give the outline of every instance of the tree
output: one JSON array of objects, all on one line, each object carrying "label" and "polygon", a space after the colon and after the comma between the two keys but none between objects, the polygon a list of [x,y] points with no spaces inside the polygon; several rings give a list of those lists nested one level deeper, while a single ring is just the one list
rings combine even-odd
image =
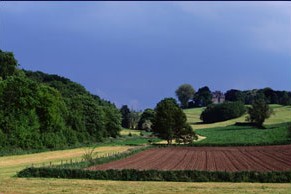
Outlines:
[{"label": "tree", "polygon": [[164,99],[158,103],[155,109],[156,113],[156,117],[153,126],[153,130],[157,136],[161,138],[166,140],[168,144],[171,144],[173,139],[179,139],[183,136],[181,134],[185,135],[190,133],[186,132],[185,128],[186,124],[186,115],[178,105],[175,99],[171,98],[166,98]]},{"label": "tree", "polygon": [[130,111],[127,105],[123,105],[120,110],[122,117],[121,126],[124,128],[130,128],[130,122],[129,118],[130,119],[129,117]]},{"label": "tree", "polygon": [[278,102],[282,105],[286,105],[284,106],[289,105],[291,104],[291,99],[286,91],[284,91],[282,97],[280,98],[280,102]]},{"label": "tree", "polygon": [[232,90],[228,90],[225,94],[225,100],[228,101],[239,101],[243,102],[246,100],[244,99],[245,97],[243,92],[239,90],[231,89]]},{"label": "tree", "polygon": [[256,89],[252,89],[254,90],[249,90],[243,91],[243,95],[245,96],[244,103],[250,105],[252,104],[257,95],[257,91],[259,90]]},{"label": "tree", "polygon": [[11,76],[17,73],[18,69],[17,68],[18,64],[16,59],[14,58],[14,54],[11,52],[3,52],[1,49],[0,51],[0,76],[3,80],[7,79],[8,76]]},{"label": "tree", "polygon": [[265,87],[262,91],[264,94],[268,104],[278,104],[278,97],[275,92],[275,91],[268,87],[266,89]]},{"label": "tree", "polygon": [[114,104],[88,92],[83,86],[68,79],[57,75],[52,75],[40,72],[36,72],[21,70],[17,68],[18,64],[12,53],[0,51],[0,147],[4,149],[12,149],[16,148],[27,149],[56,148],[61,148],[66,146],[77,145],[80,143],[91,143],[102,140],[108,136],[116,137],[121,129],[121,114]]},{"label": "tree", "polygon": [[94,142],[98,141],[102,141],[103,138],[108,136],[108,134],[105,127],[105,115],[104,111],[91,96],[83,95],[81,95],[75,98],[76,102],[78,100],[80,105],[79,110],[83,116],[82,121],[85,125],[85,128]]},{"label": "tree", "polygon": [[132,129],[136,129],[137,127],[140,116],[138,115],[140,115],[139,112],[137,112],[133,110],[131,110],[128,116],[129,116],[129,128]]},{"label": "tree", "polygon": [[198,138],[198,137],[194,131],[190,124],[186,123],[182,129],[177,132],[179,133],[177,133],[175,138],[176,142],[180,144],[181,143],[183,142],[185,144],[189,143],[193,143],[193,140],[197,140]]},{"label": "tree", "polygon": [[117,108],[111,107],[102,107],[105,113],[105,126],[109,137],[114,137],[114,138],[118,136],[121,129],[121,115]]},{"label": "tree", "polygon": [[249,116],[246,119],[246,120],[251,122],[255,124],[256,124],[256,126],[260,128],[264,128],[263,125],[264,121],[271,116],[272,113],[273,115],[273,111],[266,102],[263,98],[256,98],[253,103],[251,107],[248,108],[248,112]]},{"label": "tree", "polygon": [[156,113],[155,112],[153,109],[147,108],[149,109],[145,109],[143,113],[141,115],[140,119],[138,123],[138,129],[143,130],[150,130],[151,128],[151,126],[154,121]]},{"label": "tree", "polygon": [[195,91],[193,87],[189,84],[183,84],[181,85],[180,85],[178,89],[175,91],[176,95],[181,103],[181,107],[183,108],[187,108],[188,106],[188,101],[194,97]]},{"label": "tree", "polygon": [[212,94],[210,90],[207,86],[204,87],[199,88],[199,90],[195,93],[194,98],[195,106],[197,107],[202,106],[206,106],[212,103]]}]

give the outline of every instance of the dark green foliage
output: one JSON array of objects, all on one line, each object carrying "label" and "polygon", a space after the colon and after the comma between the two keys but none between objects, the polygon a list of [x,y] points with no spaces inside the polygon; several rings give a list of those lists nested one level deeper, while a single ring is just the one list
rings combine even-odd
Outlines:
[{"label": "dark green foliage", "polygon": [[36,71],[36,72],[31,71],[23,70],[28,78],[34,80],[39,83],[44,83],[56,89],[61,93],[63,97],[69,98],[80,95],[89,95],[89,93],[84,87],[77,83],[73,82],[70,80],[66,78],[56,75],[47,74],[40,71]]},{"label": "dark green foliage", "polygon": [[208,106],[210,104],[212,104],[212,94],[210,90],[206,85],[205,87],[199,88],[199,90],[195,93],[194,98],[194,102],[195,107],[199,107],[203,106],[201,107]]},{"label": "dark green foliage", "polygon": [[214,105],[210,105],[201,113],[200,118],[204,123],[212,123],[217,122],[224,121],[242,116],[245,112],[245,108],[243,103],[241,102],[225,102],[225,103]]},{"label": "dark green foliage", "polygon": [[192,128],[190,124],[186,123],[183,128],[177,131],[176,132],[175,138],[176,142],[180,144],[180,143],[189,144],[193,143],[193,140],[197,140],[198,138],[198,137]]},{"label": "dark green foliage", "polygon": [[195,91],[193,87],[189,84],[183,84],[181,85],[180,85],[178,89],[175,91],[176,95],[181,103],[181,107],[183,108],[187,108],[188,106],[188,101],[194,97]]},{"label": "dark green foliage", "polygon": [[93,141],[101,141],[103,137],[107,137],[107,133],[105,127],[105,115],[103,110],[98,105],[91,96],[78,96],[74,98],[74,102],[79,102],[80,106],[78,108],[82,115],[81,122],[85,124],[85,129],[88,134],[89,134]]},{"label": "dark green foliage", "polygon": [[34,72],[17,69],[17,63],[12,53],[4,52],[0,51],[0,88],[0,134],[1,140],[0,145],[4,150],[19,149],[48,149],[62,148],[70,146],[75,146],[79,144],[94,143],[99,142],[108,137],[117,137],[121,128],[120,124],[121,118],[119,111],[115,106],[108,101],[102,100],[98,96],[90,94],[84,87],[63,77],[56,75],[51,75],[40,72]]},{"label": "dark green foliage", "polygon": [[38,95],[37,90],[38,92],[39,87],[36,83],[24,77],[14,77],[10,76],[5,80],[0,82],[0,123],[0,127],[5,135],[6,137],[6,146],[21,147],[25,148],[40,147],[42,146],[39,141],[40,137],[39,133],[40,123],[37,113],[36,109],[39,103]]},{"label": "dark green foliage", "polygon": [[122,118],[122,120],[121,124],[123,128],[130,128],[130,116],[129,118],[130,111],[127,105],[123,105],[120,110]]},{"label": "dark green foliage", "polygon": [[249,114],[246,120],[256,124],[258,128],[263,128],[263,124],[265,120],[266,119],[270,117],[273,112],[272,108],[270,108],[268,104],[267,104],[263,98],[257,98],[259,99],[255,99],[251,107],[248,108],[248,114]]},{"label": "dark green foliage", "polygon": [[76,169],[50,168],[28,168],[21,171],[16,175],[19,177],[33,177],[56,178],[85,179],[108,180],[136,181],[164,181],[187,182],[249,182],[272,183],[289,183],[291,180],[291,171],[279,172],[257,172],[253,171],[231,172],[202,171],[183,170],[179,171],[169,171],[147,170],[138,170],[130,169],[118,170],[92,171],[80,169]]},{"label": "dark green foliage", "polygon": [[8,78],[9,76],[13,76],[13,75],[17,74],[17,68],[18,64],[16,59],[14,58],[14,54],[11,52],[3,52],[0,48],[0,80],[2,79],[4,80]]},{"label": "dark green foliage", "polygon": [[138,129],[141,130],[145,130],[150,131],[152,126],[151,126],[155,119],[156,114],[155,110],[148,108],[149,109],[145,109],[141,116],[139,121],[138,124]]},{"label": "dark green foliage", "polygon": [[39,88],[37,93],[38,95],[38,100],[39,102],[36,107],[36,112],[38,116],[40,123],[40,131],[44,133],[47,132],[52,132],[63,131],[65,128],[65,117],[62,115],[67,115],[67,111],[65,103],[61,95],[58,91],[51,87],[44,85],[39,85]]},{"label": "dark green foliage", "polygon": [[119,133],[121,130],[121,115],[119,110],[114,107],[109,106],[105,106],[104,105],[103,110],[105,114],[105,128],[107,131],[107,135],[110,137],[114,137],[115,139],[118,135],[119,137]]},{"label": "dark green foliage", "polygon": [[279,100],[279,104],[284,105],[291,105],[291,98],[290,93],[288,96],[288,94],[285,90],[282,94],[280,99]]},{"label": "dark green foliage", "polygon": [[232,90],[228,90],[225,94],[225,100],[228,101],[239,101],[244,102],[245,97],[243,92],[239,90],[231,89]]},{"label": "dark green foliage", "polygon": [[260,89],[247,90],[243,91],[237,90],[232,89],[227,91],[225,95],[225,100],[230,101],[240,101],[245,103],[246,104],[252,104],[255,99],[258,98],[262,98],[269,104],[291,105],[291,92],[283,91],[277,91],[267,87],[268,88]]},{"label": "dark green foliage", "polygon": [[164,99],[158,103],[155,109],[156,113],[156,117],[153,126],[153,130],[156,134],[156,135],[162,139],[163,139],[167,140],[168,144],[171,144],[173,139],[183,139],[182,136],[188,135],[192,136],[193,132],[193,130],[189,130],[189,126],[187,126],[186,121],[186,115],[178,105],[175,99],[171,98],[166,98]]},{"label": "dark green foliage", "polygon": [[267,103],[272,104],[278,104],[279,102],[278,96],[277,95],[275,91],[268,87],[269,88],[264,88],[262,91],[265,97]]}]

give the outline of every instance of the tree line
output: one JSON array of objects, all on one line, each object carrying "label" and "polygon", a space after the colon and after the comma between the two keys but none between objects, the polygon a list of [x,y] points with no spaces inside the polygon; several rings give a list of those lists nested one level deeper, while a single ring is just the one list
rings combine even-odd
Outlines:
[{"label": "tree line", "polygon": [[114,104],[88,92],[83,86],[68,79],[60,76],[47,74],[39,71],[35,72],[20,69],[17,61],[12,52],[5,52],[0,49],[0,148],[7,149],[19,148],[24,149],[61,148],[71,146],[100,142],[109,137],[114,137],[118,136],[121,129],[121,114]]},{"label": "tree line", "polygon": [[[123,105],[120,110],[122,115],[122,127],[127,128],[151,131],[160,138],[166,140],[170,145],[174,139],[177,143],[189,143],[198,138],[191,126],[187,122],[186,116],[181,108],[202,107],[207,107],[201,112],[200,119],[205,123],[211,123],[225,121],[231,119],[240,117],[247,112],[248,114],[245,120],[250,123],[245,123],[259,128],[263,128],[263,122],[273,114],[273,110],[267,105],[270,103],[286,102],[282,99],[289,98],[290,92],[283,91],[275,91],[269,88],[258,90],[254,90],[250,93],[249,91],[229,90],[224,94],[220,91],[211,92],[207,86],[199,88],[196,93],[194,89],[190,84],[181,84],[175,92],[180,102],[180,106],[174,98],[165,98],[158,103],[154,109],[146,109],[143,113],[128,109],[127,105]],[[222,103],[213,104],[213,94],[217,98],[223,99]],[[244,104],[251,104],[252,106],[246,108]],[[281,103],[287,105],[290,103]],[[279,101],[274,100],[279,99]]]},{"label": "tree line", "polygon": [[213,103],[213,97],[223,99],[223,101],[228,101],[233,102],[240,101],[241,103],[250,105],[254,102],[257,97],[261,98],[265,100],[267,104],[291,105],[291,91],[284,91],[274,90],[268,87],[263,89],[244,90],[244,91],[233,89],[228,90],[224,93],[220,91],[216,91],[212,92],[208,86],[200,87],[197,92],[195,90],[192,85],[188,84],[181,84],[175,92],[177,97],[180,102],[181,109],[182,108],[205,107]]},{"label": "tree line", "polygon": [[[270,88],[258,89],[242,91],[233,89],[229,90],[224,94],[219,91],[211,92],[207,86],[200,88],[196,93],[193,87],[189,84],[181,84],[175,92],[180,102],[181,108],[186,108],[206,106],[206,109],[204,109],[199,118],[205,123],[212,123],[217,122],[224,121],[242,116],[247,110],[248,115],[245,120],[251,123],[248,123],[259,128],[264,128],[263,124],[266,119],[270,117],[275,112],[271,109],[268,104],[272,104],[291,105],[291,92],[283,91],[275,91]],[[223,98],[222,103],[213,104],[213,93],[216,98]],[[245,108],[244,104],[251,105],[251,107]]]}]

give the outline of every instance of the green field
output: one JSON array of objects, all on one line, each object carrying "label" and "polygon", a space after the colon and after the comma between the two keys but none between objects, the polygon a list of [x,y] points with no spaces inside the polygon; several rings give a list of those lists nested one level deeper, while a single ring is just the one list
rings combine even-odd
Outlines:
[{"label": "green field", "polygon": [[[168,193],[166,194],[182,193],[188,194],[199,193],[214,194],[219,193],[234,194],[247,193],[245,194],[268,193],[282,193],[286,194],[291,193],[291,184],[243,183],[197,183],[175,182],[134,182],[130,181],[126,182],[122,181],[108,181],[88,180],[70,179],[20,178],[14,177],[17,172],[26,167],[31,165],[31,162],[41,164],[44,162],[55,161],[55,162],[72,158],[76,159],[81,157],[84,152],[85,148],[40,153],[25,155],[0,157],[0,194],[28,194],[51,193],[84,193],[113,194],[117,193],[122,194],[133,193],[157,194]],[[95,151],[100,154],[126,150],[130,148],[125,146],[114,146],[110,147],[98,147]]]},{"label": "green field", "polygon": [[276,144],[285,143],[291,140],[287,136],[287,123],[291,121],[291,106],[271,105],[274,110],[275,114],[265,121],[265,125],[267,129],[259,129],[247,126],[235,126],[234,124],[237,122],[244,122],[245,120],[246,114],[241,117],[222,122],[220,122],[209,124],[203,124],[199,118],[200,115],[204,108],[199,108],[189,109],[185,110],[188,120],[191,125],[198,135],[206,137],[204,140],[197,142],[197,144],[218,144],[222,145],[235,144]]},{"label": "green field", "polygon": [[[154,193],[158,194],[163,193],[171,194],[178,193],[188,194],[199,193],[213,194],[220,193],[232,194],[249,193],[278,193],[291,194],[291,184],[246,183],[197,183],[175,182],[138,182],[82,180],[31,178],[15,178],[16,173],[22,169],[31,165],[32,163],[42,165],[42,163],[47,163],[51,161],[58,163],[62,160],[76,159],[80,159],[81,157],[88,148],[77,148],[68,150],[54,151],[32,154],[0,157],[0,194],[13,193],[35,193],[97,193],[101,194],[110,193],[117,193],[121,194],[130,193]],[[285,107],[277,105],[272,105],[276,114],[266,121],[267,130],[262,130],[246,127],[231,126],[237,121],[244,122],[244,117],[222,122],[211,124],[196,124],[200,122],[199,117],[202,110],[201,108],[185,110],[189,121],[198,134],[205,136],[207,138],[199,142],[204,144],[219,143],[224,144],[227,142],[257,142],[274,141],[278,139],[284,140],[286,131],[282,123],[291,122],[291,106]],[[117,141],[113,141],[106,144],[106,146],[100,146],[96,148],[95,155],[103,155],[109,153],[125,151],[132,147],[127,145],[139,145],[147,142],[147,139],[141,139],[139,131],[127,130],[123,130],[121,138]],[[131,133],[131,138],[127,135]]]}]

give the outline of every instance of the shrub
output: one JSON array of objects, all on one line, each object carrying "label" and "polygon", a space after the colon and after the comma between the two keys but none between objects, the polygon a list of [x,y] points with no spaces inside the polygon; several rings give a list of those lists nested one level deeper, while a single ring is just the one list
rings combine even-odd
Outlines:
[{"label": "shrub", "polygon": [[57,178],[86,179],[107,180],[139,181],[164,181],[187,182],[251,182],[274,183],[290,183],[291,179],[291,171],[279,172],[257,172],[253,171],[231,172],[205,171],[186,170],[174,171],[145,170],[140,170],[142,171],[132,169],[114,170],[104,170],[92,171],[80,169],[56,168],[26,168],[17,174],[18,177],[34,177]]},{"label": "shrub", "polygon": [[269,107],[269,106],[264,99],[260,98],[262,99],[255,99],[251,107],[248,108],[248,114],[249,114],[246,120],[251,122],[255,124],[256,126],[260,128],[264,128],[263,126],[264,120],[268,118],[273,114],[274,114],[273,109]]},{"label": "shrub", "polygon": [[291,123],[289,123],[288,126],[288,136],[291,140]]},{"label": "shrub", "polygon": [[93,148],[89,148],[85,149],[84,154],[82,156],[83,159],[87,162],[91,164],[93,164],[94,159],[93,158],[94,152],[96,148],[97,147],[91,147]]},{"label": "shrub", "polygon": [[201,113],[200,118],[204,123],[212,123],[217,122],[224,121],[242,116],[245,112],[246,110],[243,103],[241,102],[225,102],[225,103],[214,105],[210,105]]}]

